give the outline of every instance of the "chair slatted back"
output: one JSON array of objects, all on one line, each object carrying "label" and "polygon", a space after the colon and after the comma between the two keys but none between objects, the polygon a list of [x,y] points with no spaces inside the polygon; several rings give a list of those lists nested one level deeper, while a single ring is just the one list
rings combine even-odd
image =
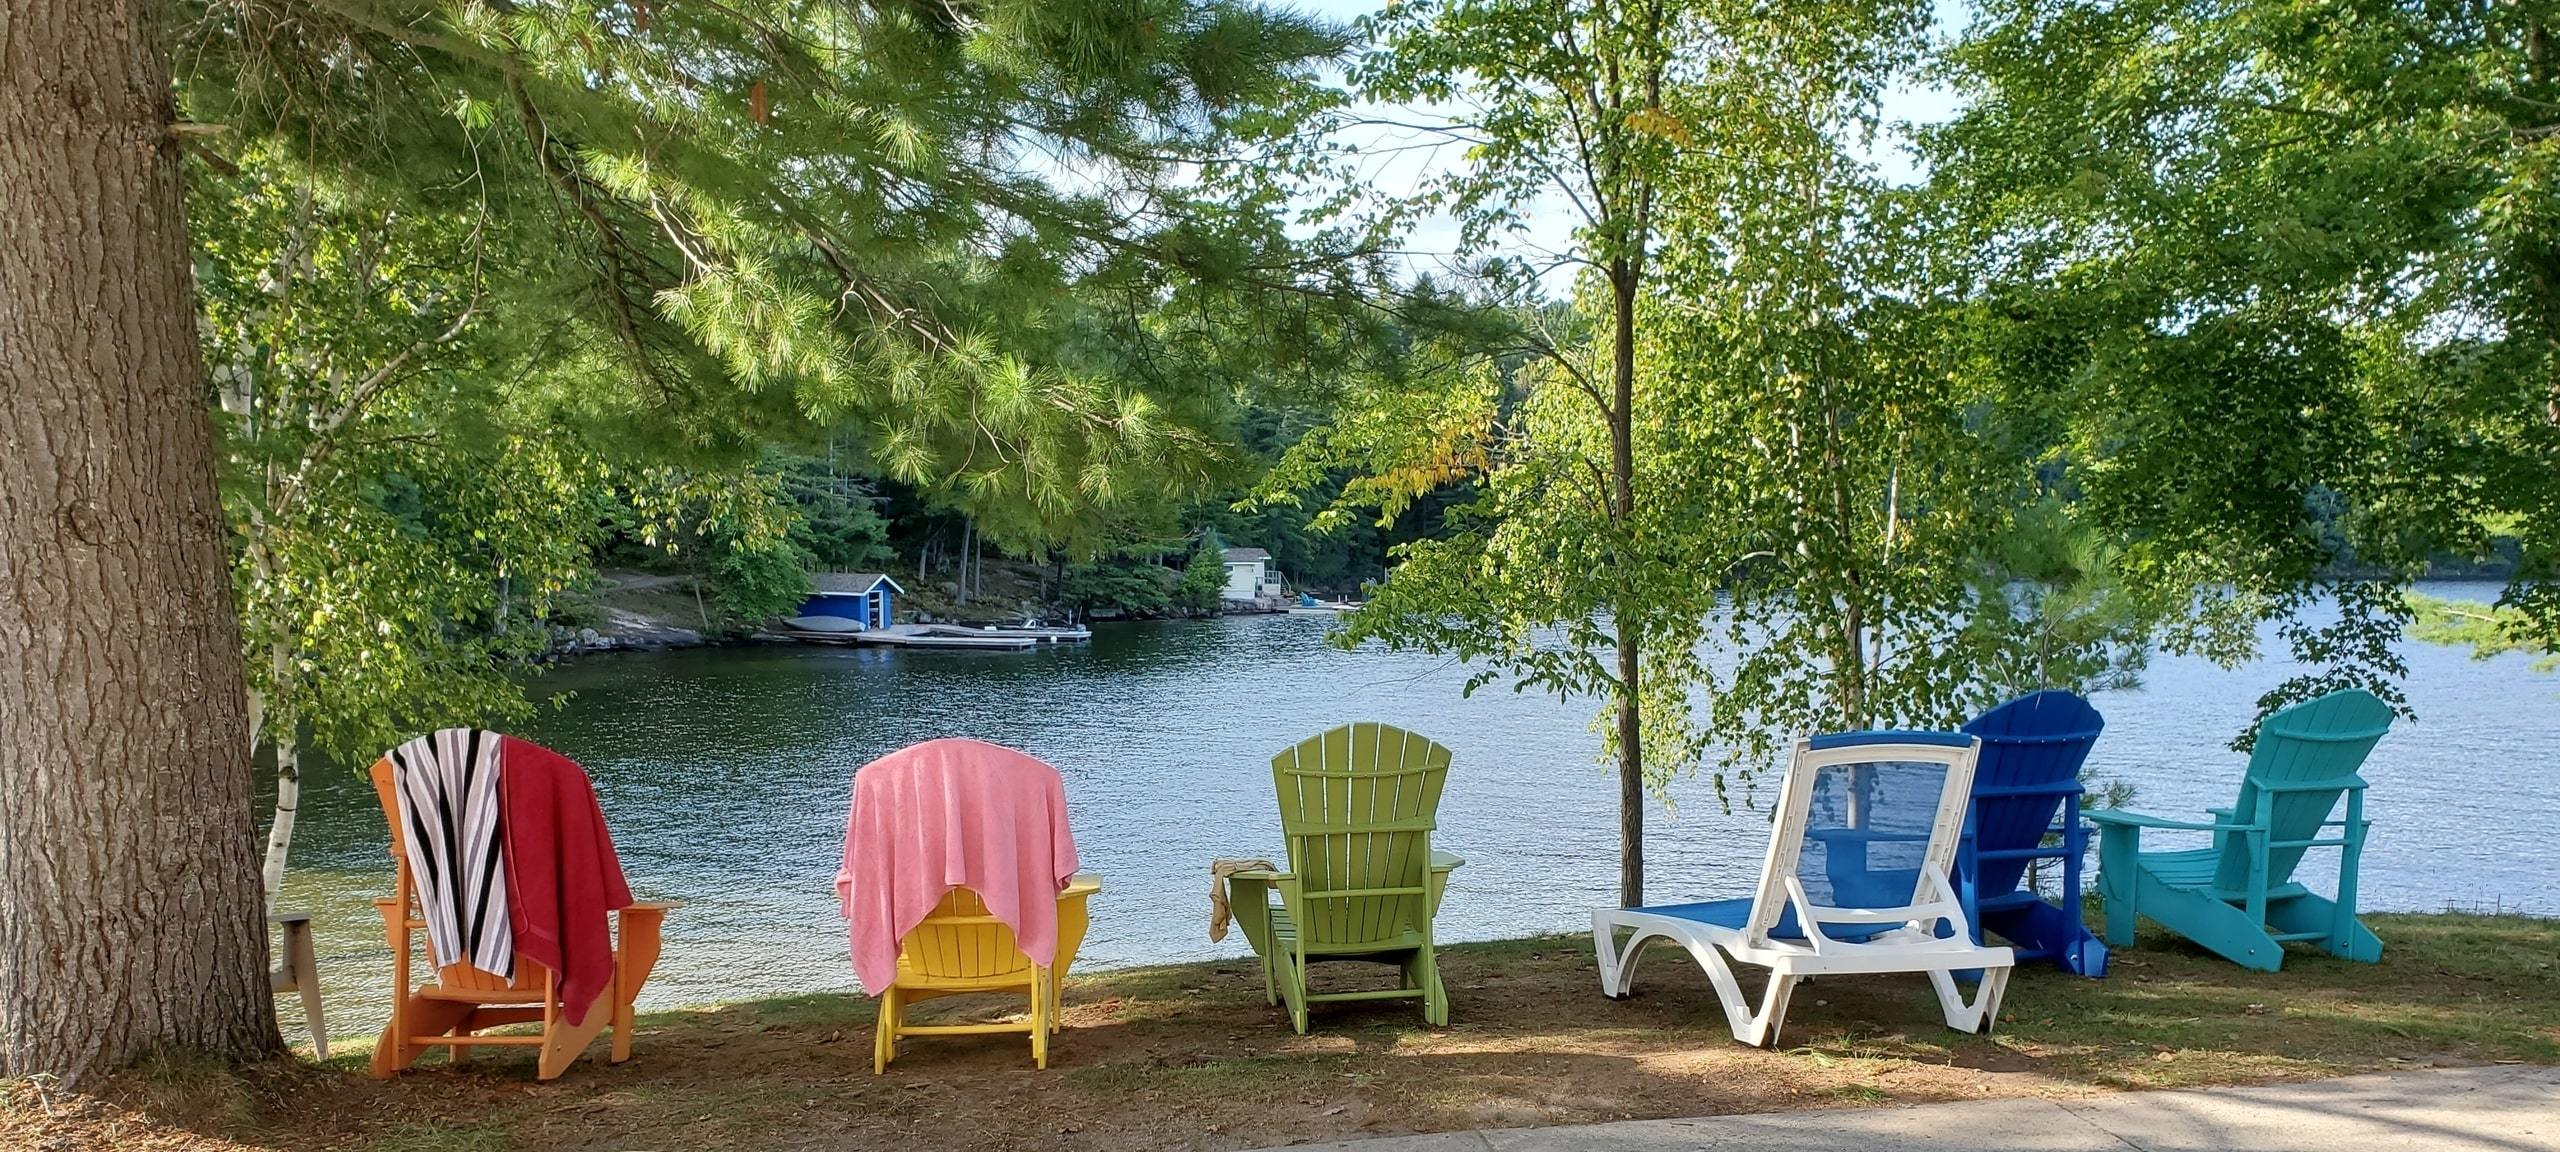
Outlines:
[{"label": "chair slatted back", "polygon": [[[396,864],[395,899],[406,920],[423,920],[400,820],[393,765],[388,756],[375,762],[368,774],[383,810],[390,833],[389,852]],[[484,971],[464,960],[439,968],[436,982],[445,989],[490,992],[537,992],[543,989],[546,971],[540,963],[519,958],[515,979]],[[410,937],[406,923],[394,927],[398,948],[408,948]]]},{"label": "chair slatted back", "polygon": [[[2027,695],[1986,712],[1962,729],[1983,741],[1974,776],[1971,827],[1977,849],[1983,852],[2019,851],[2038,847],[2067,803],[2076,809],[2083,791],[2078,776],[2105,723],[2090,702],[2068,691],[2050,690]],[[1986,897],[2012,892],[2022,881],[2030,860],[2000,858],[1980,862],[1974,890]]]},{"label": "chair slatted back", "polygon": [[[2242,823],[2255,820],[2263,797],[2271,799],[2269,840],[2277,843],[2315,839],[2347,790],[2364,786],[2358,771],[2379,739],[2388,732],[2393,716],[2389,706],[2370,692],[2348,688],[2288,707],[2266,718],[2259,726],[2233,815]],[[2250,848],[2244,836],[2224,836],[2216,873],[2217,888],[2240,891],[2249,887]],[[2271,848],[2265,884],[2271,887],[2287,883],[2307,848],[2297,846]]]},{"label": "chair slatted back", "polygon": [[1306,900],[1306,922],[1296,927],[1309,949],[1339,951],[1412,942],[1428,930],[1431,915],[1427,891],[1430,838],[1451,757],[1450,750],[1424,737],[1390,725],[1365,722],[1338,727],[1300,743],[1273,758],[1272,767],[1291,870],[1300,880]]},{"label": "chair slatted back", "polygon": [[909,968],[926,977],[941,979],[976,979],[1015,975],[1033,968],[1030,958],[1019,949],[1013,930],[988,912],[981,898],[970,888],[960,887],[950,891],[927,918],[901,940],[900,968]]}]

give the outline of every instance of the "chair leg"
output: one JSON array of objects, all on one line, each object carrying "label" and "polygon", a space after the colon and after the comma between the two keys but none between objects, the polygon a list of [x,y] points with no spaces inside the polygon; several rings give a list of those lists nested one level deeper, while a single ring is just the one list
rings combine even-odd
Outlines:
[{"label": "chair leg", "polygon": [[405,1007],[406,996],[399,996],[395,1001],[390,1017],[379,1036],[371,1054],[370,1073],[374,1079],[390,1079],[409,1066],[407,1038],[401,1017]]},{"label": "chair leg", "polygon": [[1736,1037],[1749,1045],[1769,1049],[1776,1048],[1794,988],[1802,978],[1782,975],[1773,971],[1764,992],[1760,1011],[1749,1021],[1748,1036],[1742,1028],[1735,1029]]},{"label": "chair leg", "polygon": [[573,1023],[564,1005],[555,1018],[548,1022],[546,1042],[538,1051],[537,1080],[551,1080],[561,1075],[585,1053],[595,1038],[615,1021],[617,1014],[612,1002],[613,991],[610,987],[598,994],[586,1009],[583,1023]]},{"label": "chair leg", "polygon": [[620,962],[617,958],[616,972],[607,993],[612,1012],[610,1023],[611,1038],[607,1057],[610,1063],[618,1064],[630,1060],[632,1048],[632,1031],[636,1020],[632,996],[623,983]]},{"label": "chair leg", "polygon": [[894,1048],[901,1011],[898,996],[898,989],[894,984],[878,998],[877,1025],[875,1030],[874,1075],[881,1074],[894,1057]]},{"label": "chair leg", "polygon": [[2104,941],[2112,949],[2127,949],[2134,945],[2138,911],[2136,898],[2138,863],[2136,838],[2132,829],[2109,825],[2101,830],[2101,855],[2099,884],[2104,906]]},{"label": "chair leg", "polygon": [[1930,970],[1928,974],[1940,1002],[1944,1019],[1950,1028],[1970,1033],[1987,1034],[1992,1030],[2012,971],[2009,967],[1982,969],[1972,1004],[1967,1004],[1952,973],[1944,970]]},{"label": "chair leg", "polygon": [[317,1061],[328,1060],[328,1040],[324,1021],[312,929],[309,920],[299,920],[288,926],[287,956],[305,1013],[308,1030]]},{"label": "chair leg", "polygon": [[1632,981],[1645,941],[1642,931],[1638,930],[1626,943],[1622,950],[1616,939],[1616,928],[1603,913],[1594,913],[1592,934],[1603,995],[1610,999],[1625,999],[1631,995]]},{"label": "chair leg", "polygon": [[1308,998],[1303,957],[1283,954],[1274,959],[1282,998],[1285,1002],[1294,1031],[1301,1035],[1306,1033],[1309,1019]]},{"label": "chair leg", "polygon": [[[1794,988],[1805,978],[1771,971],[1757,1013],[1753,1013],[1733,970],[1717,947],[1698,939],[1675,939],[1700,965],[1710,979],[1736,1041],[1756,1047],[1774,1047]],[[1628,942],[1624,962],[1631,972],[1634,952],[1647,940],[1641,928]]]},{"label": "chair leg", "polygon": [[1444,987],[1437,972],[1436,951],[1427,941],[1420,951],[1417,962],[1419,980],[1416,985],[1424,992],[1425,1019],[1428,1026],[1446,1027],[1450,1019]]},{"label": "chair leg", "polygon": [[1047,969],[1035,967],[1029,989],[1031,1005],[1029,1025],[1032,1053],[1036,1069],[1046,1070],[1050,1032],[1049,973]]}]

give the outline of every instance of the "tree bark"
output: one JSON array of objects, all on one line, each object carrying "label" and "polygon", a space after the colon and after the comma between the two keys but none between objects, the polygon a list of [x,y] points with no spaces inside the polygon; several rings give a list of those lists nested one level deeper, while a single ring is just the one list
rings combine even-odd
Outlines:
[{"label": "tree bark", "polygon": [[[1616,721],[1620,776],[1621,906],[1633,908],[1643,904],[1644,870],[1643,842],[1645,796],[1642,749],[1640,655],[1642,622],[1628,596],[1621,595],[1613,606],[1618,678]],[[1632,446],[1633,383],[1635,370],[1635,308],[1639,274],[1631,261],[1619,261],[1611,267],[1614,327],[1612,349],[1613,409],[1608,413],[1611,435],[1611,518],[1618,522],[1622,543],[1632,518],[1634,497]],[[1618,576],[1622,587],[1632,586],[1633,574],[1623,571]],[[1632,558],[1620,557],[1622,567]]]},{"label": "tree bark", "polygon": [[248,1058],[281,1050],[268,987],[241,656],[216,493],[207,381],[199,358],[169,71],[154,46],[151,8],[138,0],[0,0],[0,457],[0,1076],[54,1075],[71,1084],[159,1049]]}]

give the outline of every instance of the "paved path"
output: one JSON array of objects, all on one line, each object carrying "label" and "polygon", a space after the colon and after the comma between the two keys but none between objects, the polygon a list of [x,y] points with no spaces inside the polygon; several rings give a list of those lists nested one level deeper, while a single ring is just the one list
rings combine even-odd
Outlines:
[{"label": "paved path", "polygon": [[2261,1087],[1970,1102],[1891,1108],[1816,1111],[1396,1137],[1311,1147],[1342,1152],[1951,1152],[1964,1149],[2009,1152],[2560,1152],[2560,1067],[2499,1066],[2386,1074]]}]

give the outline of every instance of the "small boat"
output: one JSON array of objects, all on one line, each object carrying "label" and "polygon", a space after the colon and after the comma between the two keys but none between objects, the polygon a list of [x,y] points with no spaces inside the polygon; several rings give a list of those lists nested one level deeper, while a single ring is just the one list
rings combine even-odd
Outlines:
[{"label": "small boat", "polygon": [[1012,635],[1025,635],[1045,643],[1088,642],[1093,637],[1090,629],[1080,625],[1054,626],[1033,622],[1024,625],[988,626],[986,630]]}]

